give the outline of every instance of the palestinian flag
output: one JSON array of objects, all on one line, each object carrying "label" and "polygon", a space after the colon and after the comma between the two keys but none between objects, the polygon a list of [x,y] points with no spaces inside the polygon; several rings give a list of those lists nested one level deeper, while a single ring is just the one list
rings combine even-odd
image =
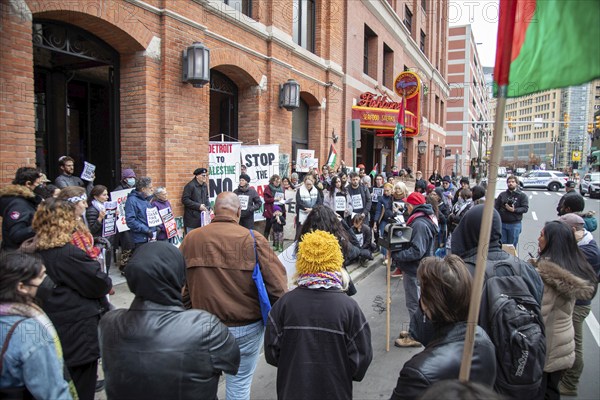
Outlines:
[{"label": "palestinian flag", "polygon": [[330,168],[334,169],[336,164],[337,158],[337,153],[333,145],[331,143],[327,164]]},{"label": "palestinian flag", "polygon": [[579,85],[600,77],[600,0],[500,0],[500,9],[496,61],[494,73],[494,91],[496,96],[498,86],[508,85],[507,97],[518,97],[550,89]]},{"label": "palestinian flag", "polygon": [[396,158],[398,154],[404,151],[403,144],[403,134],[405,130],[405,114],[404,112],[405,108],[404,101],[404,97],[400,103],[399,112],[395,129],[394,133],[394,137],[396,150]]},{"label": "palestinian flag", "polygon": [[373,166],[373,170],[369,173],[369,175],[373,176],[373,177],[377,175],[378,163],[376,163],[374,167]]}]

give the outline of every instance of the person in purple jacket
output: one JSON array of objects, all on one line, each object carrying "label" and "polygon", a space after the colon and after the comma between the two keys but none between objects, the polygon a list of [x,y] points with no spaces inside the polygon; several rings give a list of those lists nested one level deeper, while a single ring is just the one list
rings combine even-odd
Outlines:
[{"label": "person in purple jacket", "polygon": [[[168,199],[167,191],[165,187],[158,187],[155,191],[153,200],[151,202],[152,206],[157,208],[159,211],[168,208],[172,210],[171,204]],[[166,228],[164,224],[158,226],[157,241],[167,241],[168,237]]]}]

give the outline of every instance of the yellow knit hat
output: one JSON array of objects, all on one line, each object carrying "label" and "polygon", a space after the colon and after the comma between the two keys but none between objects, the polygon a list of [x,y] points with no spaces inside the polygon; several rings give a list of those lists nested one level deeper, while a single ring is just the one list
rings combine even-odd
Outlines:
[{"label": "yellow knit hat", "polygon": [[296,269],[298,274],[306,274],[322,272],[337,272],[341,271],[344,259],[342,253],[338,240],[333,234],[321,230],[317,230],[303,235],[297,254]]}]

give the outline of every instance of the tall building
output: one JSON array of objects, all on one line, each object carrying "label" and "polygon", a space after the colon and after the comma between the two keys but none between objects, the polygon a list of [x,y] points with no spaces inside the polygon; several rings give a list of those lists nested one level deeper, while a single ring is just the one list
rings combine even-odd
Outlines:
[{"label": "tall building", "polygon": [[[352,151],[346,146],[348,121],[367,92],[374,96],[364,107],[385,110],[365,112],[381,116],[384,125],[361,124],[357,163],[385,165],[388,171],[394,163],[428,171],[441,164],[445,145],[445,104],[449,91],[446,79],[447,14],[448,0],[420,1],[389,1],[299,0],[281,1],[221,0],[97,0],[54,2],[38,0],[16,0],[0,2],[0,155],[3,164],[0,183],[10,182],[18,166],[38,166],[52,179],[59,175],[58,160],[63,154],[76,158],[76,171],[80,171],[84,160],[96,165],[96,182],[114,188],[124,168],[133,168],[138,176],[152,176],[157,185],[165,185],[176,199],[196,167],[208,165],[209,141],[237,141],[249,144],[279,144],[280,160],[289,160],[288,174],[293,168],[297,149],[312,149],[322,164],[335,137],[343,139],[335,145],[339,156],[351,165]],[[419,101],[410,103],[419,110],[406,113],[405,153],[396,161],[393,134],[400,97],[394,90],[394,78],[408,69],[422,82]],[[175,214],[181,214],[181,204],[174,200]]]},{"label": "tall building", "polygon": [[470,176],[474,178],[482,176],[485,172],[485,160],[487,151],[491,145],[489,134],[493,126],[482,121],[490,121],[489,102],[489,90],[477,49],[477,45],[471,25],[451,26],[449,30],[448,49],[448,79],[451,89],[447,114],[447,138],[446,142],[449,153],[445,163],[445,173],[454,172],[458,175]]}]

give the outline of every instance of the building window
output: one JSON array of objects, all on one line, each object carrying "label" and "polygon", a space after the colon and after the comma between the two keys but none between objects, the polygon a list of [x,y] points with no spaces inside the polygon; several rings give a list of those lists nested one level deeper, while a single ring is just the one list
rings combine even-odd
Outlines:
[{"label": "building window", "polygon": [[440,100],[439,96],[435,95],[435,117],[434,122],[438,124],[440,124]]},{"label": "building window", "polygon": [[315,23],[316,19],[315,10],[315,0],[293,0],[293,30],[292,34],[294,42],[300,46],[314,53],[315,51]]},{"label": "building window", "polygon": [[422,29],[420,32],[420,47],[421,51],[425,54],[425,49],[426,35]]},{"label": "building window", "polygon": [[249,17],[251,17],[252,9],[252,4],[251,0],[223,0],[224,3],[235,9],[245,15]]},{"label": "building window", "polygon": [[426,7],[427,0],[421,0],[421,8],[425,11],[427,10]]},{"label": "building window", "polygon": [[391,88],[393,84],[393,73],[394,67],[393,63],[394,59],[394,54],[393,50],[384,43],[383,48],[384,57],[383,60],[383,77],[382,82],[385,87]]},{"label": "building window", "polygon": [[377,62],[376,58],[377,52],[377,35],[366,25],[364,25],[364,41],[363,64],[363,72],[373,78],[377,80]]},{"label": "building window", "polygon": [[408,6],[405,6],[405,14],[404,23],[408,30],[412,33],[412,19],[413,15]]}]

